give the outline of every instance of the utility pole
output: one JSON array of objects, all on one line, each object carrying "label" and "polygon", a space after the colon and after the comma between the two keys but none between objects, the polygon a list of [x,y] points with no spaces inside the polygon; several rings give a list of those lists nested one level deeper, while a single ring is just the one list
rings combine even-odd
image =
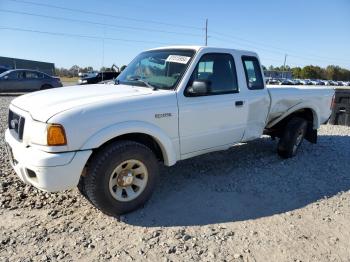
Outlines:
[{"label": "utility pole", "polygon": [[282,78],[284,78],[285,67],[286,65],[287,54],[285,54],[284,60],[284,64],[282,74]]},{"label": "utility pole", "polygon": [[[102,70],[104,66],[104,61],[105,45],[105,29],[104,27],[104,32],[102,42]],[[102,82],[104,79],[104,74],[103,69],[101,73],[102,78]]]},{"label": "utility pole", "polygon": [[205,46],[207,46],[208,42],[208,19],[206,19],[205,28]]}]

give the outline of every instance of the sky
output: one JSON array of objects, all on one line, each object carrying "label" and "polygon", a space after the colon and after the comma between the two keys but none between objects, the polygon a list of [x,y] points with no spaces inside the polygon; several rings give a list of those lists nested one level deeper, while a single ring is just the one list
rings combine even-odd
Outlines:
[{"label": "sky", "polygon": [[236,1],[232,0],[200,1],[179,0],[175,1],[153,0],[144,1],[138,0],[127,1],[111,0],[58,0],[54,1],[34,0],[0,0],[0,56],[4,56],[56,63],[56,67],[70,68],[74,64],[82,67],[91,66],[98,70],[101,66],[110,67],[113,63],[119,65],[128,64],[138,53],[151,48],[169,45],[205,45],[205,20],[208,19],[208,45],[211,46],[250,50],[258,53],[264,66],[272,65],[277,66],[283,65],[285,54],[287,55],[287,65],[294,66],[318,65],[323,67],[332,64],[350,69],[350,0],[271,0],[267,1],[255,0]]}]

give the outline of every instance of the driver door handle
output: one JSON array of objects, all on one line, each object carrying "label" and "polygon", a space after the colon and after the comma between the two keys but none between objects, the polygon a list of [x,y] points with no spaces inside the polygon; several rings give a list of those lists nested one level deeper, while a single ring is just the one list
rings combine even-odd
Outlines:
[{"label": "driver door handle", "polygon": [[244,102],[245,101],[235,101],[235,106],[238,107],[243,106]]}]

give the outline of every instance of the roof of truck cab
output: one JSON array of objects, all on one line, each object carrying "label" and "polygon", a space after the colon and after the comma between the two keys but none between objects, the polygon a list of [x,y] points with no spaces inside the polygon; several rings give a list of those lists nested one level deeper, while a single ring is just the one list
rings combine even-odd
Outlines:
[{"label": "roof of truck cab", "polygon": [[242,50],[231,48],[224,48],[208,46],[204,46],[186,45],[182,45],[176,46],[167,46],[149,49],[148,51],[158,50],[173,49],[191,49],[197,51],[198,51],[201,49],[217,50],[226,51],[232,51],[241,53],[245,55],[250,55],[257,56],[257,53],[250,51],[246,50]]}]

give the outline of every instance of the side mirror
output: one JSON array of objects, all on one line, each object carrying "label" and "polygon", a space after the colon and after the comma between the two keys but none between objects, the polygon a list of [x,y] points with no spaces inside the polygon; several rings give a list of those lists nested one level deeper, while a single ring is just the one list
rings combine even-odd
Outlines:
[{"label": "side mirror", "polygon": [[4,80],[8,80],[9,78],[8,74],[7,76],[6,74],[3,78]]},{"label": "side mirror", "polygon": [[211,84],[211,82],[207,80],[195,80],[187,87],[186,94],[188,96],[194,97],[197,96],[203,96],[207,95]]}]

